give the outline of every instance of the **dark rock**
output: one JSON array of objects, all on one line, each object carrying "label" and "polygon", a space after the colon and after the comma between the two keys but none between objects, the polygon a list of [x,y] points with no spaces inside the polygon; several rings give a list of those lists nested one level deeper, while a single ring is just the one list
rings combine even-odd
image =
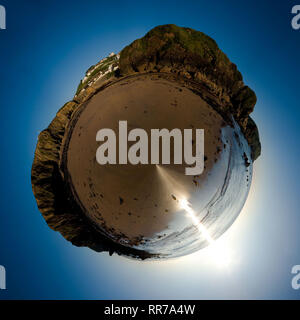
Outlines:
[{"label": "dark rock", "polygon": [[[205,85],[213,94],[219,97],[222,103],[217,106],[218,110],[229,117],[233,115],[235,119],[240,125],[252,151],[253,161],[260,155],[260,145],[258,131],[253,120],[249,119],[249,115],[253,110],[256,103],[256,95],[248,86],[244,85],[242,76],[235,64],[231,63],[227,56],[220,50],[215,41],[203,33],[189,28],[183,28],[171,24],[156,27],[150,31],[142,38],[136,40],[120,52],[120,75],[124,76],[138,72],[156,72],[175,73],[182,76]],[[251,133],[250,127],[256,132]]]}]

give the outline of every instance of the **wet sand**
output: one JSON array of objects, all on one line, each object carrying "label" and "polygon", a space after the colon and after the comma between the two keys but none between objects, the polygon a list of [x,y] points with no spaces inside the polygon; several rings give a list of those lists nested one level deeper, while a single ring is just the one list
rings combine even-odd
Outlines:
[{"label": "wet sand", "polygon": [[223,118],[198,95],[179,83],[148,74],[121,80],[94,95],[71,125],[68,138],[68,150],[66,156],[66,167],[71,180],[74,196],[80,203],[87,217],[101,230],[115,240],[123,244],[135,245],[150,238],[163,236],[178,209],[178,203],[163,182],[157,166],[153,165],[99,165],[96,161],[96,151],[100,144],[96,139],[96,132],[103,128],[111,128],[118,134],[119,120],[128,120],[128,131],[134,128],[142,128],[147,131],[150,145],[150,130],[155,128],[180,129],[195,128],[204,129],[205,135],[205,171],[199,176],[188,176],[184,175],[185,164],[163,166],[173,172],[179,187],[178,194],[182,195],[192,193],[195,188],[201,188],[213,166],[216,162],[223,147],[220,139],[221,133],[220,129],[224,124]]}]

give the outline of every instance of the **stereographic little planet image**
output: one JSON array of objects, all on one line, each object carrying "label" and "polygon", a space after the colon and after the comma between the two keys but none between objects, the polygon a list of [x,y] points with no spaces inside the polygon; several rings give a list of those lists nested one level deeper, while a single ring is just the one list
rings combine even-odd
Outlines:
[{"label": "stereographic little planet image", "polygon": [[220,49],[213,39],[198,31],[173,25],[164,25],[156,27],[121,50],[118,54],[112,53],[88,69],[84,77],[80,82],[73,99],[60,108],[49,126],[39,134],[31,174],[32,186],[38,207],[49,227],[58,232],[67,240],[76,246],[142,260],[154,260],[178,257],[192,253],[213,243],[231,226],[241,211],[246,201],[251,183],[253,163],[259,156],[261,151],[258,130],[254,121],[249,115],[254,110],[256,95],[243,81],[241,73]]}]

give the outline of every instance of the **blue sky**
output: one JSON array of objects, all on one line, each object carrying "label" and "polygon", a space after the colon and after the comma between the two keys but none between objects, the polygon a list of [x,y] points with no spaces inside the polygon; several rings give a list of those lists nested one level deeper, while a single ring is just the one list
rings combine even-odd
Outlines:
[{"label": "blue sky", "polygon": [[[7,30],[0,30],[0,104],[1,164],[0,262],[7,269],[7,291],[0,291],[0,299],[161,299],[235,299],[300,299],[300,292],[291,288],[291,267],[300,263],[299,163],[300,113],[299,95],[300,53],[300,30],[296,31],[291,28],[291,9],[295,1],[192,1],[29,1],[0,0],[7,13]],[[262,156],[254,163],[254,176],[249,197],[241,215],[221,239],[232,252],[232,262],[227,268],[217,265],[211,258],[208,248],[186,257],[166,262],[138,262],[119,257],[96,253],[88,249],[74,247],[55,232],[48,228],[39,212],[31,189],[30,172],[38,133],[47,126],[59,108],[73,96],[79,82],[87,68],[111,52],[116,52],[157,25],[167,23],[190,27],[203,32],[215,39],[219,46],[238,67],[244,77],[244,81],[257,93],[258,101],[253,116],[259,127],[262,145]]]}]

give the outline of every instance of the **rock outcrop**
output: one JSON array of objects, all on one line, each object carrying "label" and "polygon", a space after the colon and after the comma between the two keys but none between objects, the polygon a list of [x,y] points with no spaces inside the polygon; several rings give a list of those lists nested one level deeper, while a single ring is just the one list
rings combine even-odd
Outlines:
[{"label": "rock outcrop", "polygon": [[252,156],[254,161],[260,154],[260,145],[258,131],[253,120],[249,120],[249,115],[254,109],[256,102],[256,95],[248,86],[244,85],[242,76],[235,64],[231,63],[227,56],[220,50],[215,41],[203,33],[189,28],[184,28],[173,25],[163,25],[153,29],[142,38],[136,40],[120,52],[120,59],[119,63],[121,76],[132,74],[138,72],[158,72],[175,73],[193,81],[198,82],[206,86],[210,92],[217,96],[221,102],[217,110],[224,115],[228,116],[232,115],[242,128],[252,150]]}]

